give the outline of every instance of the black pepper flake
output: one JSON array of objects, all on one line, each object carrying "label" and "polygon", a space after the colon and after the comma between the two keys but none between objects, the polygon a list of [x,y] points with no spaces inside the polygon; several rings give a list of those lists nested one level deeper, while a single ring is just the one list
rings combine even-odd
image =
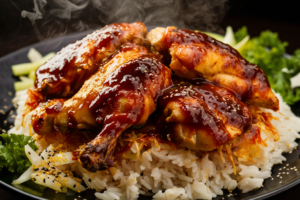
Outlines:
[{"label": "black pepper flake", "polygon": [[42,173],[45,174],[45,172]]},{"label": "black pepper flake", "polygon": [[91,179],[89,177],[88,181],[91,182]]},{"label": "black pepper flake", "polygon": [[55,182],[55,178],[52,182],[54,183]]},{"label": "black pepper flake", "polygon": [[44,177],[43,182],[46,183],[46,179]]},{"label": "black pepper flake", "polygon": [[53,169],[55,169],[55,167],[50,167]]},{"label": "black pepper flake", "polygon": [[59,175],[62,173],[60,172],[56,173]]},{"label": "black pepper flake", "polygon": [[56,152],[58,151],[54,150],[55,153],[58,153]]},{"label": "black pepper flake", "polygon": [[40,168],[35,168],[34,171],[38,171],[39,169]]},{"label": "black pepper flake", "polygon": [[60,187],[61,190],[63,190],[63,187]]},{"label": "black pepper flake", "polygon": [[68,177],[67,173],[64,177]]},{"label": "black pepper flake", "polygon": [[55,176],[55,178],[58,178],[60,176]]},{"label": "black pepper flake", "polygon": [[44,160],[44,158],[45,157],[41,156],[42,160]]},{"label": "black pepper flake", "polygon": [[45,152],[47,152],[47,148],[46,146]]},{"label": "black pepper flake", "polygon": [[32,181],[36,181],[35,177],[34,179],[33,177]]},{"label": "black pepper flake", "polygon": [[73,187],[74,189],[76,186],[76,184],[74,184]]},{"label": "black pepper flake", "polygon": [[28,152],[29,155],[32,155],[30,154],[32,153]]}]

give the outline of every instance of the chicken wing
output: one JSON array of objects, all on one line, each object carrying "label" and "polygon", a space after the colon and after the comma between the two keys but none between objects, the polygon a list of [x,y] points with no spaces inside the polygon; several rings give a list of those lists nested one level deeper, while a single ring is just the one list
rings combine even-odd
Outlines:
[{"label": "chicken wing", "polygon": [[[146,48],[132,44],[125,44],[122,49],[97,72],[91,78],[87,80],[78,93],[64,103],[57,111],[53,117],[52,131],[56,129],[63,133],[67,132],[71,129],[94,129],[100,132],[97,137],[87,144],[80,154],[80,159],[83,166],[90,171],[95,171],[107,168],[107,161],[113,153],[118,138],[123,131],[133,125],[141,124],[145,123],[149,116],[156,108],[155,102],[164,89],[172,84],[171,73],[169,69],[153,56],[149,55]],[[43,114],[36,114],[32,121],[39,123],[49,121],[47,118],[52,116]],[[41,134],[46,134],[41,127],[49,125],[43,124],[40,126],[33,126],[39,128]],[[41,120],[40,116],[44,116]]]},{"label": "chicken wing", "polygon": [[163,133],[166,134],[167,138],[176,144],[195,150],[210,151],[215,149],[248,130],[251,126],[251,111],[248,106],[239,100],[232,92],[227,89],[219,87],[209,83],[202,83],[201,85],[181,84],[171,88],[165,91],[158,101],[159,107],[163,110],[163,114],[166,118]]},{"label": "chicken wing", "polygon": [[147,37],[150,42],[157,50],[163,54],[169,53],[171,57],[170,67],[178,76],[190,79],[198,77],[202,77],[206,79],[231,90],[236,94],[238,98],[247,103],[261,107],[269,108],[274,110],[278,110],[278,100],[272,91],[267,78],[263,71],[257,66],[248,62],[233,48],[214,39],[199,31],[181,30],[176,31],[176,27],[169,27],[167,28],[158,28],[151,30]]},{"label": "chicken wing", "polygon": [[45,64],[38,68],[36,72],[36,77],[35,86],[38,91],[43,94],[45,99],[53,98],[70,97],[78,91],[83,84],[85,80],[98,70],[100,64],[110,57],[120,46],[123,42],[132,42],[137,44],[141,44],[144,42],[147,30],[144,24],[140,22],[130,24],[124,23],[109,25],[88,35],[83,39],[69,45],[64,48]]}]

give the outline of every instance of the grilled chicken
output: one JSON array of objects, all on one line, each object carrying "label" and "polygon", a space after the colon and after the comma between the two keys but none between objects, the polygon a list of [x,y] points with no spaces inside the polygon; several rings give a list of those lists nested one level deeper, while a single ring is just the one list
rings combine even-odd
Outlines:
[{"label": "grilled chicken", "polygon": [[178,76],[190,79],[202,77],[219,85],[227,88],[233,91],[239,99],[248,104],[255,105],[260,107],[269,108],[274,110],[278,110],[279,103],[278,100],[271,89],[267,78],[263,71],[257,66],[248,62],[233,48],[214,39],[199,31],[181,30],[176,31],[176,27],[170,27],[166,28],[158,28],[151,30],[147,37],[147,38],[157,51],[164,55],[168,53],[171,57],[170,67]]},{"label": "grilled chicken", "polygon": [[98,70],[100,64],[110,57],[124,42],[132,42],[138,44],[143,44],[147,33],[147,30],[144,24],[140,22],[130,24],[124,23],[109,25],[88,35],[84,38],[68,45],[59,52],[50,60],[36,71],[36,77],[35,86],[38,91],[43,94],[45,99],[54,98],[70,97],[80,89],[86,79],[87,79]]},{"label": "grilled chicken", "polygon": [[[65,133],[73,129],[94,130],[100,132],[97,137],[87,144],[80,154],[80,159],[84,167],[91,171],[101,170],[107,167],[107,162],[114,151],[115,146],[118,138],[123,131],[133,125],[141,124],[145,123],[151,113],[155,111],[156,107],[155,103],[162,90],[172,84],[170,70],[166,67],[158,60],[154,56],[150,55],[145,47],[132,44],[124,44],[121,49],[92,76],[85,83],[79,91],[70,99],[61,104],[53,104],[49,103],[51,108],[43,108],[46,112],[39,113],[35,113],[32,118],[34,130],[40,134],[47,134],[48,131],[58,131]],[[47,110],[55,110],[56,112],[48,114]],[[52,120],[47,118],[53,118]]]},{"label": "grilled chicken", "polygon": [[239,100],[232,92],[227,89],[216,86],[209,83],[203,83],[199,85],[183,84],[175,86],[165,91],[163,95],[158,99],[159,108],[163,110],[163,114],[165,117],[165,126],[162,132],[167,135],[167,138],[176,144],[195,150],[210,151],[215,149],[245,132],[250,129],[252,120],[251,115],[251,111],[248,106]]}]

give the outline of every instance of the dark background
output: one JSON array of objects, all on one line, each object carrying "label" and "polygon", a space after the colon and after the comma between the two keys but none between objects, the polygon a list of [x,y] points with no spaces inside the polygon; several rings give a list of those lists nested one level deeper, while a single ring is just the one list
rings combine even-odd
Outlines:
[{"label": "dark background", "polygon": [[[143,3],[137,3],[133,1],[127,1],[123,4],[118,1],[110,1],[111,3],[90,0],[84,9],[80,10],[75,8],[68,14],[67,10],[63,10],[59,4],[61,0],[49,0],[43,10],[43,18],[35,21],[37,30],[35,30],[32,22],[27,18],[21,17],[21,11],[26,10],[32,12],[34,5],[32,0],[0,0],[0,57],[28,45],[44,40],[62,35],[89,29],[95,29],[109,23],[115,22],[126,21],[130,22],[138,20],[144,21],[147,25],[175,25],[182,28],[198,29],[204,31],[211,31],[223,34],[226,26],[231,25],[235,31],[244,25],[247,27],[251,37],[259,36],[260,32],[267,29],[279,33],[281,40],[288,42],[287,53],[291,54],[298,48],[300,48],[300,8],[299,1],[295,0],[268,1],[262,0],[230,0],[226,2],[224,0],[184,1],[143,1]],[[299,199],[300,193],[300,185],[293,188],[272,198],[273,199]],[[28,199],[13,193],[0,185],[0,200]],[[80,0],[73,0],[79,6]],[[66,4],[64,8],[69,7]]]}]

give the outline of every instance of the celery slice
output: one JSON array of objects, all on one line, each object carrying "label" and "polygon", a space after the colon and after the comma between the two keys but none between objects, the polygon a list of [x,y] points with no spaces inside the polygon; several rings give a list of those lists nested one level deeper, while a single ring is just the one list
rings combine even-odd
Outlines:
[{"label": "celery slice", "polygon": [[233,30],[231,26],[227,26],[226,31],[226,33],[222,42],[231,46],[234,46],[236,43],[234,34]]},{"label": "celery slice", "polygon": [[15,91],[19,91],[22,90],[27,89],[34,86],[34,81],[30,79],[29,80],[16,82],[14,83],[14,87]]},{"label": "celery slice", "polygon": [[224,36],[214,33],[208,32],[202,32],[213,38],[220,41],[223,41],[224,37]]},{"label": "celery slice", "polygon": [[43,57],[36,49],[32,48],[31,47],[27,55],[27,56],[31,63],[32,62],[36,62],[42,59]]},{"label": "celery slice", "polygon": [[35,81],[36,77],[35,71],[30,71],[29,76],[28,74],[29,79],[31,79]]},{"label": "celery slice", "polygon": [[248,34],[246,37],[237,44],[232,47],[234,48],[240,52],[242,51],[248,41],[249,41],[250,37]]},{"label": "celery slice", "polygon": [[15,76],[26,75],[31,71],[36,71],[37,68],[45,63],[56,54],[53,51],[45,56],[40,60],[32,63],[25,63],[14,65],[13,64],[12,68],[13,73]]}]

